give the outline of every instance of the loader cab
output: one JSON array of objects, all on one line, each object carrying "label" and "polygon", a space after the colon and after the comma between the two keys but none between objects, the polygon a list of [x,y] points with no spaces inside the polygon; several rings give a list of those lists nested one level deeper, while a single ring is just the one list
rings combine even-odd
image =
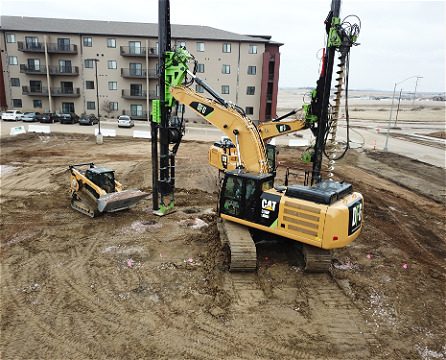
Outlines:
[{"label": "loader cab", "polygon": [[104,190],[108,193],[112,193],[116,191],[115,184],[114,171],[110,169],[98,167],[93,167],[95,168],[90,168],[86,170],[86,177],[95,184],[99,187]]},{"label": "loader cab", "polygon": [[260,223],[263,192],[272,188],[274,184],[274,175],[270,174],[256,174],[244,172],[243,170],[226,171],[220,195],[220,203],[219,212],[223,214],[253,222]]}]

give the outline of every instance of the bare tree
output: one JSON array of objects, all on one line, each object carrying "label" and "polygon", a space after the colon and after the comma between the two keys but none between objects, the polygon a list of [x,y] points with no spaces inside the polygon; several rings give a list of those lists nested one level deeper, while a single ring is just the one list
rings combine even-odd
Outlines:
[{"label": "bare tree", "polygon": [[112,111],[113,113],[113,109],[112,104],[109,100],[103,100],[101,110],[102,110],[107,113],[107,116],[109,116]]}]

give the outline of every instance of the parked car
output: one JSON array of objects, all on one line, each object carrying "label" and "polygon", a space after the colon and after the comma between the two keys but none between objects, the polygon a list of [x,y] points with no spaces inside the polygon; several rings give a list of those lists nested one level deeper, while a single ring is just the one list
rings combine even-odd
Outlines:
[{"label": "parked car", "polygon": [[38,122],[39,120],[38,116],[40,115],[40,112],[26,112],[22,115],[21,119],[22,121],[27,122]]},{"label": "parked car", "polygon": [[79,120],[79,125],[93,125],[98,123],[98,118],[93,114],[84,114],[86,115],[82,115]]},{"label": "parked car", "polygon": [[42,123],[54,123],[59,121],[60,119],[60,115],[56,113],[43,113],[38,116],[39,121]]},{"label": "parked car", "polygon": [[134,126],[134,123],[130,116],[124,115],[122,115],[118,117],[118,127],[127,127],[129,128]]},{"label": "parked car", "polygon": [[68,112],[70,113],[63,113],[59,115],[61,124],[73,124],[77,122],[79,122],[79,116],[76,114],[72,112]]},{"label": "parked car", "polygon": [[20,121],[23,114],[23,112],[18,110],[7,110],[7,111],[2,113],[2,119],[5,121]]}]

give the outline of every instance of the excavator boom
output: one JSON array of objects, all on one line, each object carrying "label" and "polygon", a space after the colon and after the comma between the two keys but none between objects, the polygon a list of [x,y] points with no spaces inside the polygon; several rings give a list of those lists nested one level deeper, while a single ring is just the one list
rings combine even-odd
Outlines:
[{"label": "excavator boom", "polygon": [[235,109],[226,107],[214,100],[207,99],[185,86],[170,87],[170,92],[175,99],[191,108],[199,115],[203,117],[210,123],[222,131],[235,144],[237,151],[240,165],[245,171],[264,174],[268,173],[268,162],[265,144],[258,130],[252,121],[242,115]]}]

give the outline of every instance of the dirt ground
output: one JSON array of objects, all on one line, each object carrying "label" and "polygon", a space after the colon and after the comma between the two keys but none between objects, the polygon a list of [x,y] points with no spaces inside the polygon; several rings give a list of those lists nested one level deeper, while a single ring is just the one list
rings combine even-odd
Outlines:
[{"label": "dirt ground", "polygon": [[[208,143],[183,142],[177,158],[177,211],[161,219],[151,214],[151,201],[143,201],[131,210],[91,219],[71,209],[69,202],[69,174],[64,170],[68,164],[89,161],[115,169],[119,180],[127,187],[151,191],[150,142],[127,138],[107,138],[102,146],[94,145],[94,137],[54,134],[50,136],[28,135],[1,140],[1,359],[109,359],[113,358],[178,359],[446,359],[445,287],[446,267],[444,170],[388,154],[351,152],[335,169],[365,197],[365,220],[362,236],[348,247],[335,252],[331,274],[303,274],[301,259],[292,255],[290,243],[278,242],[257,244],[259,267],[257,274],[233,274],[228,272],[228,251],[220,242],[216,224],[216,173],[207,164]],[[299,154],[293,148],[282,148],[279,157],[282,165],[295,164]],[[277,184],[283,183],[284,165],[279,170]]]}]

